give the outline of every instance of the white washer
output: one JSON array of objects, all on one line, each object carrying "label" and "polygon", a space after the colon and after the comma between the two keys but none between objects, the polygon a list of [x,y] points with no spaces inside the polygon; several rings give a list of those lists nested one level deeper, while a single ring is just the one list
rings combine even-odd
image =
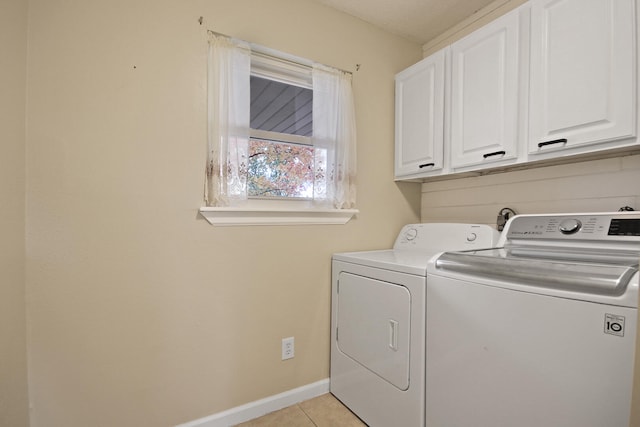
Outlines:
[{"label": "white washer", "polygon": [[425,383],[425,302],[427,266],[429,258],[443,251],[488,248],[497,244],[498,233],[489,226],[470,224],[425,224],[409,224],[401,230],[392,250],[385,250],[334,254],[332,262],[332,310],[330,391],[370,427],[387,427],[391,426],[424,427]]},{"label": "white washer", "polygon": [[437,427],[628,427],[630,418],[638,300],[638,264],[640,256],[640,213],[612,213],[533,215],[516,216],[507,224],[497,249],[446,253],[433,259],[429,268],[427,292],[426,381],[426,425]]}]

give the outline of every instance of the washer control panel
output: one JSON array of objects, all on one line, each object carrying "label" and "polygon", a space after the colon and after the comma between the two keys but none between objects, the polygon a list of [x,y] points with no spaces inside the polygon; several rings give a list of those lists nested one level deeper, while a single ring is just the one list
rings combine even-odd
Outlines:
[{"label": "washer control panel", "polygon": [[640,240],[640,213],[634,212],[622,212],[618,213],[574,214],[552,215],[523,215],[512,218],[507,231],[507,239],[560,239],[599,240]]}]

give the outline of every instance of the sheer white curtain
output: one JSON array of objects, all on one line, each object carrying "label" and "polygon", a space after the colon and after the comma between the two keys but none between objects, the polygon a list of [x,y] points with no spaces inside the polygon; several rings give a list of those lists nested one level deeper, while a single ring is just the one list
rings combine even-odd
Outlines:
[{"label": "sheer white curtain", "polygon": [[322,185],[318,185],[313,198],[318,201],[323,199],[330,202],[334,208],[341,209],[355,208],[356,200],[356,126],[353,96],[351,81],[351,74],[316,64],[313,68],[313,135],[314,147],[322,149],[316,151],[318,157],[326,149],[326,169],[320,171],[318,165],[322,165],[322,161],[317,158],[316,167],[316,177],[325,173],[326,181],[326,188]]},{"label": "sheer white curtain", "polygon": [[[247,200],[247,188],[248,152],[250,129],[250,88],[251,52],[249,44],[211,33],[209,43],[208,88],[208,153],[204,197],[207,206],[231,206]],[[314,65],[312,72],[313,88],[313,140],[316,156],[314,199],[315,205],[330,205],[337,209],[355,208],[356,186],[356,133],[351,74],[320,65]]]},{"label": "sheer white curtain", "polygon": [[209,41],[208,86],[208,152],[204,198],[207,206],[227,206],[238,200],[246,200],[248,148],[250,120],[250,80],[251,54],[249,45],[221,36],[211,34]]}]

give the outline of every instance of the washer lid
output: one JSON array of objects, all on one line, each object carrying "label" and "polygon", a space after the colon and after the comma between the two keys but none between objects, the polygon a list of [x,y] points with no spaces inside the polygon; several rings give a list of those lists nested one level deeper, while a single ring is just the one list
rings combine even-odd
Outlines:
[{"label": "washer lid", "polygon": [[332,259],[370,267],[378,268],[420,276],[426,276],[428,260],[437,253],[433,252],[410,250],[392,250],[366,251],[360,252],[338,253],[333,255]]},{"label": "washer lid", "polygon": [[493,249],[461,252],[448,252],[441,255],[435,262],[436,269],[442,272],[450,272],[539,287],[570,291],[587,294],[619,296],[623,294],[632,278],[638,273],[638,253],[628,260],[621,255],[610,257],[606,254],[586,254],[582,252],[572,252],[568,250],[556,257],[551,257],[544,253],[537,257],[533,251],[520,251],[516,248],[497,248]]}]

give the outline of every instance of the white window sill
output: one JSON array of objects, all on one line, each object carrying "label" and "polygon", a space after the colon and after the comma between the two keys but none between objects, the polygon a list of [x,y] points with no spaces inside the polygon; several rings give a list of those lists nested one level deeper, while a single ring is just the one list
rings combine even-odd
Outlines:
[{"label": "white window sill", "polygon": [[201,207],[199,211],[202,216],[211,224],[215,226],[270,225],[341,225],[345,224],[354,216],[360,212],[356,209],[294,209],[265,207],[261,208],[251,207]]}]

